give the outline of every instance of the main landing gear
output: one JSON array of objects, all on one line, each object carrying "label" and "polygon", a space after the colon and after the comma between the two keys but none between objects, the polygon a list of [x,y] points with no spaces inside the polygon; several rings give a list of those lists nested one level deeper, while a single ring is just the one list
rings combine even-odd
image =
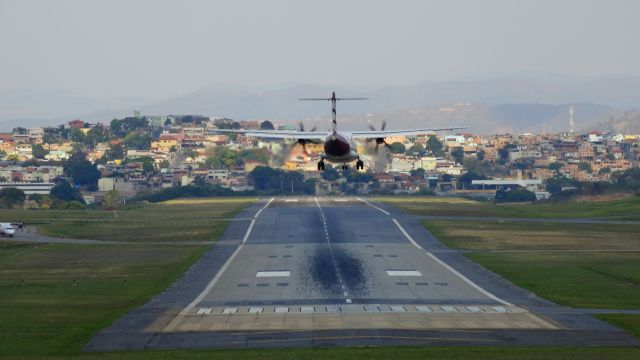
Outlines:
[{"label": "main landing gear", "polygon": [[356,163],[356,170],[362,170],[364,168],[364,164],[362,160],[358,159]]},{"label": "main landing gear", "polygon": [[322,160],[320,161],[319,161],[317,165],[318,165],[318,171],[323,171],[325,168],[325,164],[323,160]]}]

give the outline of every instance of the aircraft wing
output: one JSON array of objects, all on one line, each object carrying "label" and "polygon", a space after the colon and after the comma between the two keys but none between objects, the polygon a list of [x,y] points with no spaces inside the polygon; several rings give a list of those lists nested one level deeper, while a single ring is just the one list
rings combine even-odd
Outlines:
[{"label": "aircraft wing", "polygon": [[293,140],[302,139],[323,140],[330,134],[327,132],[319,131],[307,131],[273,130],[253,130],[231,129],[214,129],[212,132],[224,134],[227,133],[236,133],[251,137],[267,138],[274,139],[295,139]]},{"label": "aircraft wing", "polygon": [[448,130],[449,131],[468,128],[465,126],[459,126],[455,127],[432,128],[412,129],[388,130],[376,131],[378,130],[355,131],[351,132],[352,138],[355,139],[366,139],[383,138],[393,136],[414,136],[428,134],[432,132]]}]

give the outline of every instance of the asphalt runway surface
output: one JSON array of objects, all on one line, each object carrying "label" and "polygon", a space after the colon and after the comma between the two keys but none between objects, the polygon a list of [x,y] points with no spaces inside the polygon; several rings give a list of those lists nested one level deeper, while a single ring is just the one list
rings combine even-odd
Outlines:
[{"label": "asphalt runway surface", "polygon": [[246,209],[235,218],[247,221],[232,221],[222,239],[178,281],[168,289],[101,332],[85,348],[89,351],[149,349],[211,348],[382,345],[527,345],[593,346],[638,345],[638,341],[620,330],[594,319],[586,313],[558,306],[517,287],[444,246],[421,225],[419,220],[384,205],[353,197],[293,197],[267,199]]}]

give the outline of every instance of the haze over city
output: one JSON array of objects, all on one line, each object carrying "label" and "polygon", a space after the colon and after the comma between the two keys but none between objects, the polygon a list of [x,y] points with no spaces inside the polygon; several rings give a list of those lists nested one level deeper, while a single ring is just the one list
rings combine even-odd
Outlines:
[{"label": "haze over city", "polygon": [[[302,91],[339,87],[349,93],[370,92],[395,86],[413,95],[411,86],[426,82],[439,89],[461,83],[507,78],[526,88],[526,79],[544,84],[561,92],[573,84],[603,80],[611,87],[593,90],[602,92],[623,85],[636,94],[640,88],[640,49],[633,45],[640,26],[635,19],[640,7],[635,1],[480,1],[397,1],[328,1],[304,3],[297,1],[244,2],[171,1],[78,1],[34,2],[0,1],[0,38],[5,56],[0,57],[0,119],[8,129],[20,120],[43,125],[69,117],[89,116],[90,120],[108,121],[117,115],[129,114],[135,109],[161,110],[175,113],[194,103],[215,115],[244,119],[261,116],[228,106],[205,106],[219,95],[247,104],[243,95],[259,96],[272,90],[295,88]],[[535,85],[521,96],[513,98],[496,95],[488,99],[470,95],[451,98],[420,99],[409,103],[395,103],[379,97],[374,106],[345,107],[347,113],[393,110],[433,105],[437,101],[466,101],[484,103],[540,103],[592,102],[625,108],[637,107],[640,101],[615,102],[605,98],[587,97],[569,88],[565,97],[540,97],[549,90]],[[285,109],[264,111],[262,116],[287,119],[326,115],[321,107],[308,106],[292,114]],[[477,86],[476,92],[491,91],[492,82]],[[214,91],[199,101],[189,95]],[[249,101],[248,105],[260,105],[259,101]]]}]

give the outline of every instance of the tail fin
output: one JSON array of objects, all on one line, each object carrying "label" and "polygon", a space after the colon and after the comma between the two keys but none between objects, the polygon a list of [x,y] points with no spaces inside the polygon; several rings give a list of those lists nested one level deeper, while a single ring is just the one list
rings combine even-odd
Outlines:
[{"label": "tail fin", "polygon": [[368,98],[361,97],[345,98],[337,98],[334,91],[330,98],[300,98],[297,100],[314,101],[331,101],[332,105],[332,130],[334,134],[337,132],[336,109],[336,102],[343,100],[368,100]]}]

